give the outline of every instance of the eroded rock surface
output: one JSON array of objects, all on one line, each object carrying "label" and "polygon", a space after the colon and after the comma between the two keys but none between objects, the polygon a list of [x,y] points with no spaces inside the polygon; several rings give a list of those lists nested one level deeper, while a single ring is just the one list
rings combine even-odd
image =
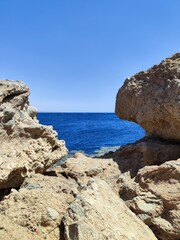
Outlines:
[{"label": "eroded rock surface", "polygon": [[[92,164],[93,160],[86,169],[90,174],[84,178],[80,175],[80,170],[76,177],[64,174],[60,174],[60,168],[56,167],[47,171],[45,176],[41,174],[34,174],[26,178],[23,184],[19,190],[12,189],[9,195],[5,196],[0,205],[0,215],[2,220],[6,219],[5,223],[1,225],[3,230],[0,234],[5,234],[8,240],[13,236],[23,239],[25,233],[27,232],[27,237],[37,240],[40,239],[52,240],[85,239],[89,240],[94,239],[107,239],[120,240],[129,239],[156,239],[151,230],[133,213],[132,213],[115,192],[112,187],[114,183],[114,173],[109,171],[110,177],[105,174],[104,181],[101,174],[94,173]],[[75,166],[82,163],[80,159],[84,158],[84,166],[90,159],[80,155],[76,160]],[[107,164],[112,162],[100,159],[105,162],[103,171],[108,172],[108,167],[113,168]],[[12,232],[11,226],[16,227],[17,231]],[[69,172],[78,173],[77,169]],[[113,181],[108,180],[112,177]],[[96,166],[100,166],[99,162]]]},{"label": "eroded rock surface", "polygon": [[120,171],[117,164],[111,159],[90,158],[80,153],[76,153],[74,157],[75,158],[70,158],[65,161],[61,166],[57,167],[54,168],[55,171],[57,175],[61,174],[67,177],[67,178],[71,178],[75,180],[79,185],[83,187],[84,184],[88,184],[87,183],[91,177],[101,179],[106,181],[113,190],[114,191],[118,193],[118,187],[117,182],[120,176]]},{"label": "eroded rock surface", "polygon": [[[12,189],[10,194],[4,198],[0,205],[0,216],[8,217],[12,221],[14,225],[18,225],[17,231],[22,228],[26,231],[31,233],[35,235],[41,239],[56,240],[60,239],[61,232],[60,225],[61,220],[70,204],[74,199],[77,192],[77,185],[74,181],[68,180],[62,176],[44,176],[41,174],[35,174],[25,180],[22,186],[19,191]],[[20,232],[19,233],[20,239],[23,239]],[[10,240],[10,233],[9,238]]]},{"label": "eroded rock surface", "polygon": [[177,53],[171,57],[170,57],[163,61],[158,65],[156,65],[146,71],[142,71],[127,79],[122,87],[119,91],[117,95],[116,102],[116,114],[122,119],[133,121],[141,125],[148,133],[162,137],[162,138],[180,141],[180,53]]},{"label": "eroded rock surface", "polygon": [[106,239],[113,240],[126,240],[140,239],[144,240],[151,239],[157,239],[148,227],[130,211],[119,197],[114,193],[106,182],[102,180],[95,179],[91,179],[87,184],[86,189],[79,193],[76,198],[75,201],[71,203],[63,219],[64,233],[65,238],[63,239],[70,240],[75,239],[82,240],[86,239],[91,240],[96,240],[94,239],[102,240]]},{"label": "eroded rock surface", "polygon": [[51,166],[61,158],[67,154],[67,150],[64,141],[57,140],[57,133],[53,130],[51,126],[44,126],[40,124],[36,118],[37,110],[33,107],[30,106],[28,101],[29,91],[28,87],[22,82],[18,81],[0,80],[0,140],[1,144],[0,159],[0,189],[5,188],[16,187],[20,185],[29,172],[43,173],[47,168]]},{"label": "eroded rock surface", "polygon": [[132,178],[127,174],[122,174],[119,180],[120,184],[120,196],[126,203],[129,208],[134,212],[153,230],[155,234],[159,239],[166,240],[179,240],[180,226],[180,159],[176,160],[170,161],[164,163],[160,165],[146,166],[139,171],[136,177]]},{"label": "eroded rock surface", "polygon": [[143,138],[136,142],[132,144],[125,145],[119,148],[117,151],[108,153],[103,156],[100,157],[105,158],[113,158],[113,160],[117,163],[121,173],[128,172],[129,170],[131,177],[135,177],[139,170],[145,166],[154,165],[159,165],[167,161],[169,161],[173,159],[176,159],[180,157],[180,144],[176,142],[173,142],[165,140],[160,138],[149,136]]},{"label": "eroded rock surface", "polygon": [[116,102],[116,114],[122,119],[133,121],[141,125],[147,132],[149,136],[133,144],[122,147],[114,153],[109,153],[104,157],[111,157],[117,162],[122,174],[119,179],[120,193],[120,197],[126,202],[127,206],[139,216],[154,232],[159,239],[164,240],[176,240],[180,239],[180,194],[180,164],[179,160],[180,156],[180,53],[177,53],[158,64],[154,66],[146,71],[142,71],[127,79],[117,95]]}]

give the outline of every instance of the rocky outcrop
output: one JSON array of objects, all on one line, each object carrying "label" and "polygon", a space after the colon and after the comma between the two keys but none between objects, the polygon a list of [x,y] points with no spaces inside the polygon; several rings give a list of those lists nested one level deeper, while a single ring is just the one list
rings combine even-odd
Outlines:
[{"label": "rocky outcrop", "polygon": [[67,150],[64,141],[57,140],[57,133],[53,130],[51,126],[47,127],[40,124],[36,118],[37,110],[29,105],[28,99],[29,93],[29,88],[22,82],[18,81],[0,80],[0,139],[1,143],[0,160],[0,189],[20,186],[26,176],[31,172],[42,173],[60,159],[67,154]]},{"label": "rocky outcrop", "polygon": [[107,159],[91,158],[84,155],[80,153],[76,153],[74,157],[75,158],[68,158],[62,165],[58,167],[58,165],[50,170],[54,170],[57,176],[61,175],[61,174],[67,178],[71,178],[74,179],[82,188],[88,182],[90,178],[96,178],[101,179],[107,182],[108,185],[112,188],[114,192],[118,193],[118,189],[117,182],[120,176],[120,172],[117,164],[111,159]]},{"label": "rocky outcrop", "polygon": [[156,239],[156,238],[149,228],[129,210],[123,202],[111,189],[108,184],[104,181],[95,179],[91,179],[87,184],[83,191],[82,191],[77,195],[75,200],[70,205],[63,219],[64,233],[65,238],[63,239],[70,240],[75,239],[82,240],[86,239],[91,240],[97,239],[101,240],[108,239],[116,240],[145,239]]},{"label": "rocky outcrop", "polygon": [[[105,173],[104,181],[101,173],[93,173],[93,167],[91,162],[88,166],[89,158],[85,158],[80,155],[75,161],[74,166],[74,174],[69,174],[60,173],[60,168],[56,167],[47,171],[45,177],[41,174],[34,174],[25,179],[24,183],[19,190],[12,189],[9,195],[5,196],[0,205],[0,219],[7,219],[4,223],[0,225],[3,230],[3,235],[5,231],[6,239],[10,239],[13,235],[15,239],[27,239],[24,235],[27,231],[27,236],[30,239],[62,240],[85,239],[89,240],[94,239],[113,239],[111,240],[135,239],[156,239],[151,230],[139,219],[128,208],[119,197],[112,189],[112,183],[110,179],[114,179],[114,173],[109,170],[114,167],[109,165],[110,160],[101,160],[105,172],[110,172],[108,177]],[[80,170],[76,177],[73,176],[79,171],[75,168],[75,165],[81,164],[81,159],[84,159],[82,166],[87,162],[86,170],[90,175],[85,177],[80,175]],[[14,231],[11,226],[15,226],[18,232]],[[71,164],[70,173],[73,172]],[[100,167],[100,159],[98,165]],[[17,235],[19,238],[15,238]],[[1,228],[0,235],[1,237]]]},{"label": "rocky outcrop", "polygon": [[127,80],[117,96],[116,112],[120,117],[137,122],[151,134],[135,143],[122,147],[115,152],[111,152],[105,155],[104,159],[87,157],[79,153],[72,158],[67,159],[61,166],[51,166],[67,153],[64,142],[57,140],[57,133],[51,128],[39,124],[36,118],[37,110],[28,104],[29,89],[24,83],[17,81],[0,81],[0,138],[1,142],[0,165],[0,238],[13,239],[71,240],[76,239],[82,240],[105,239],[119,240],[128,239],[152,239],[169,240],[179,240],[180,224],[180,149],[179,142],[180,138],[179,77],[180,53],[172,57],[144,72],[139,73]]},{"label": "rocky outcrop", "polygon": [[146,71],[142,71],[127,79],[122,87],[119,91],[117,95],[116,102],[116,114],[122,119],[133,121],[141,125],[148,133],[167,139],[173,140],[180,141],[180,53],[177,53],[171,57],[170,57],[163,61],[158,65],[156,65]]},{"label": "rocky outcrop", "polygon": [[164,240],[179,240],[180,226],[180,163],[180,159],[172,161],[169,161],[159,166],[155,165],[151,166],[146,166],[140,170],[135,178],[131,178],[127,175],[121,175],[120,182],[120,195],[124,200],[129,208],[142,220],[150,227],[158,238]]},{"label": "rocky outcrop", "polygon": [[120,178],[116,181],[116,185],[119,189],[119,194],[129,208],[142,220],[150,227],[158,238],[162,240],[179,240],[180,224],[180,178],[180,159],[171,161],[172,159],[176,159],[180,157],[180,145],[176,142],[172,142],[158,138],[148,136],[140,140],[135,143],[120,147],[117,151],[108,153],[100,157],[111,158],[117,163],[121,173]]},{"label": "rocky outcrop", "polygon": [[131,177],[135,177],[139,170],[145,166],[155,165],[159,165],[167,161],[169,161],[173,159],[176,159],[180,157],[180,144],[176,142],[168,141],[160,138],[149,136],[147,136],[132,144],[124,145],[114,152],[110,152],[100,157],[103,158],[113,158],[113,160],[117,163],[121,173],[129,172],[131,176]]},{"label": "rocky outcrop", "polygon": [[180,53],[178,53],[154,66],[146,71],[142,71],[127,79],[122,87],[118,92],[116,99],[116,113],[120,118],[135,122],[141,125],[147,131],[147,136],[133,144],[123,146],[115,152],[106,154],[104,158],[112,158],[118,165],[121,172],[121,176],[117,182],[119,187],[119,193],[121,198],[125,201],[127,206],[145,223],[149,226],[160,240],[180,240],[180,232],[180,196],[179,192],[180,186],[180,102]]}]

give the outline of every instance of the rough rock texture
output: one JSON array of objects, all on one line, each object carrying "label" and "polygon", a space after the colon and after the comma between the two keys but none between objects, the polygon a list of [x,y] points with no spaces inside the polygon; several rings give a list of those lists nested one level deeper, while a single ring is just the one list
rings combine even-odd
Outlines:
[{"label": "rough rock texture", "polygon": [[41,240],[41,238],[35,233],[33,233],[24,228],[19,225],[14,223],[11,219],[3,215],[0,215],[0,239],[4,240]]},{"label": "rough rock texture", "polygon": [[105,181],[92,179],[87,183],[86,189],[79,193],[76,198],[74,202],[72,202],[66,214],[63,219],[64,232],[64,236],[66,240],[71,240],[75,239],[82,240],[86,239],[89,240],[102,240],[106,239],[113,240],[131,240],[140,239],[144,240],[151,239],[156,239],[156,238],[149,228],[129,210],[123,202],[111,189]]},{"label": "rough rock texture", "polygon": [[112,158],[117,163],[121,173],[120,177],[116,183],[117,187],[119,187],[119,193],[121,198],[126,202],[127,206],[143,220],[154,232],[157,237],[162,240],[179,240],[180,232],[180,176],[180,159],[172,161],[172,159],[176,159],[180,157],[180,143],[168,141],[158,138],[148,136],[140,140],[135,143],[120,147],[117,151],[108,153],[100,158]]},{"label": "rough rock texture", "polygon": [[[12,189],[10,194],[6,196],[0,205],[0,216],[9,218],[15,226],[20,226],[17,229],[17,233],[21,238],[17,239],[23,239],[23,234],[22,236],[20,231],[18,234],[18,229],[22,228],[26,231],[31,233],[41,239],[56,240],[60,239],[61,232],[60,225],[61,220],[70,204],[74,199],[77,192],[77,184],[73,181],[62,176],[54,177],[56,176],[44,176],[40,174],[35,174],[25,180],[22,186],[19,191]],[[7,229],[7,235],[10,239],[10,234]],[[4,228],[9,229],[4,222]],[[0,231],[1,234],[1,228]]]},{"label": "rough rock texture", "polygon": [[166,162],[159,166],[155,165],[151,166],[146,166],[140,170],[135,178],[130,178],[126,172],[126,174],[122,174],[119,180],[120,192],[120,197],[126,202],[127,206],[141,218],[153,231],[158,238],[162,240],[180,240],[180,159],[177,160],[171,161]]},{"label": "rough rock texture", "polygon": [[80,153],[76,153],[74,157],[75,158],[70,158],[60,166],[59,167],[55,167],[54,169],[57,175],[61,174],[67,177],[67,178],[71,178],[75,180],[81,186],[82,186],[87,183],[89,179],[93,177],[94,178],[102,179],[106,181],[114,191],[118,193],[118,187],[117,182],[120,176],[120,172],[117,164],[111,159],[103,159],[86,157],[86,156]]},{"label": "rough rock texture", "polygon": [[151,136],[146,137],[135,143],[122,147],[114,153],[105,154],[106,158],[110,157],[117,162],[122,174],[119,179],[120,197],[126,202],[127,206],[141,218],[154,232],[157,237],[162,240],[180,240],[180,160],[175,160],[180,158],[180,53],[178,53],[145,71],[143,71],[126,80],[123,86],[118,92],[116,100],[116,114],[122,119],[133,121],[141,125],[147,132]]},{"label": "rough rock texture", "polygon": [[29,172],[43,173],[45,170],[67,154],[67,150],[64,141],[57,140],[57,133],[53,130],[51,126],[47,127],[39,124],[36,118],[37,110],[33,107],[29,106],[28,98],[29,94],[29,89],[23,82],[18,81],[0,80],[0,140],[1,144],[0,159],[0,189],[5,188],[16,187],[20,185]]},{"label": "rough rock texture", "polygon": [[171,57],[170,57],[163,61],[158,65],[156,65],[146,71],[140,72],[130,78],[126,80],[123,86],[119,91],[117,95],[116,102],[116,114],[122,119],[133,121],[141,125],[148,133],[156,135],[166,139],[170,139],[180,141],[180,53],[177,53]]},{"label": "rough rock texture", "polygon": [[[12,189],[9,195],[5,196],[0,205],[0,220],[4,221],[0,226],[0,236],[4,236],[8,239],[28,239],[65,240],[85,239],[89,240],[104,239],[120,240],[127,239],[156,239],[151,230],[137,217],[128,208],[114,191],[111,187],[114,183],[114,174],[112,170],[116,165],[112,166],[112,161],[99,159],[99,163],[97,163],[97,167],[93,167],[92,162],[96,166],[94,158],[86,167],[86,171],[90,174],[83,177],[75,166],[78,163],[85,168],[85,162],[90,161],[90,158],[85,158],[80,153],[75,161],[74,165],[69,163],[70,172],[69,176],[64,173],[60,174],[60,166],[47,171],[45,176],[41,174],[33,174],[25,179],[24,183],[19,190]],[[95,169],[103,165],[104,170],[95,174]],[[105,172],[104,180],[100,180],[103,178],[103,171]],[[78,174],[74,177],[75,172]],[[73,165],[75,169],[72,171]],[[81,159],[83,162],[81,165]]]},{"label": "rough rock texture", "polygon": [[159,165],[165,162],[170,160],[179,158],[180,156],[180,144],[175,142],[172,142],[158,138],[147,136],[149,137],[145,137],[138,141],[133,144],[126,145],[119,148],[117,151],[108,153],[103,156],[100,157],[103,158],[113,158],[113,159],[118,165],[121,172],[122,173],[126,172],[130,172],[131,177],[135,177],[139,170],[140,169],[145,166],[154,165]]}]

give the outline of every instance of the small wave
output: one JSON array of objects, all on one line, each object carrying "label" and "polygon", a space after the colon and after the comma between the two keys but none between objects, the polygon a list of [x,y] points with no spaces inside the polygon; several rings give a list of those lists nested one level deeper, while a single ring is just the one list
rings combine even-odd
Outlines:
[{"label": "small wave", "polygon": [[74,154],[78,152],[79,153],[81,153],[85,155],[85,156],[92,157],[98,157],[103,155],[111,151],[113,152],[120,148],[120,146],[108,146],[104,147],[100,147],[102,148],[96,150],[92,153],[91,154],[87,154],[85,151],[81,150],[71,150],[68,155],[67,158],[74,157]]},{"label": "small wave", "polygon": [[94,153],[89,156],[93,157],[98,157],[104,155],[104,154],[109,152],[112,151],[113,152],[120,148],[120,146],[105,146],[107,147],[102,147],[99,149],[95,151],[94,152]]}]

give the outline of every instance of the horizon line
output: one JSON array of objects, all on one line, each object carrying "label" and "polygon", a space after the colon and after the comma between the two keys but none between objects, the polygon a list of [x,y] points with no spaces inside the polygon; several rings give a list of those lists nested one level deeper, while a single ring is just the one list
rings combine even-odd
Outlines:
[{"label": "horizon line", "polygon": [[49,111],[40,111],[37,113],[114,113],[115,115],[115,112],[78,112],[80,111],[76,112],[70,112],[72,111],[68,112],[61,111],[63,112],[59,111],[51,111],[53,112]]}]

